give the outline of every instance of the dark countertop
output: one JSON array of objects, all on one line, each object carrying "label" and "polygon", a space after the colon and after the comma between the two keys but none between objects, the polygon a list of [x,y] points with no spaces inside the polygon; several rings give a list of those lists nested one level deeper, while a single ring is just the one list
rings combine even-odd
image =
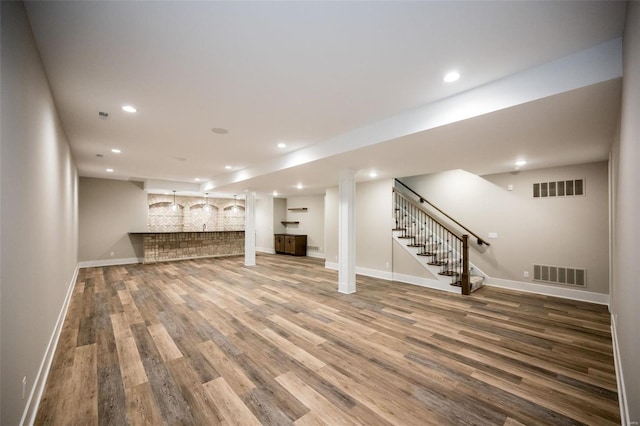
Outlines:
[{"label": "dark countertop", "polygon": [[201,234],[212,233],[217,233],[240,232],[246,232],[243,230],[235,230],[233,231],[159,231],[153,232],[149,231],[137,232],[128,232],[128,234],[135,235],[158,234],[186,234],[197,233]]}]

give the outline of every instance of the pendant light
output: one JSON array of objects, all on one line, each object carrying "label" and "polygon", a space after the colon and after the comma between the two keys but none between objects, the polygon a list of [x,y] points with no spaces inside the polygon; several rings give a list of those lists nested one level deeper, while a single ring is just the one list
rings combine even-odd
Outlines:
[{"label": "pendant light", "polygon": [[208,193],[205,193],[205,203],[204,210],[207,212],[209,212],[211,208],[208,201]]},{"label": "pendant light", "polygon": [[234,207],[233,205],[232,211],[233,213],[237,213],[237,196],[238,195],[234,194]]},{"label": "pendant light", "polygon": [[171,206],[172,210],[177,210],[176,197],[176,190],[173,190],[173,204]]}]

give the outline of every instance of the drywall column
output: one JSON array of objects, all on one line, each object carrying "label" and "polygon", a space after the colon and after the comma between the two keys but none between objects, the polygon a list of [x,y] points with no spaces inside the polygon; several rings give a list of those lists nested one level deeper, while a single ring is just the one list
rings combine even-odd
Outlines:
[{"label": "drywall column", "polygon": [[245,266],[256,266],[256,243],[255,210],[255,192],[247,192],[245,200]]},{"label": "drywall column", "polygon": [[338,279],[339,277],[338,290],[341,293],[350,294],[356,291],[355,261],[356,257],[355,246],[356,242],[355,235],[355,178],[356,172],[352,170],[345,170],[340,174],[339,191],[339,221],[338,234],[339,270]]}]

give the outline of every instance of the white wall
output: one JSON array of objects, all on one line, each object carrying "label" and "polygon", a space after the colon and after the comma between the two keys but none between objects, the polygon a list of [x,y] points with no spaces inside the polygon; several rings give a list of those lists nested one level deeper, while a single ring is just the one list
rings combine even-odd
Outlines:
[{"label": "white wall", "polygon": [[147,232],[147,218],[148,210],[146,193],[141,182],[91,178],[81,177],[79,183],[79,260],[85,264],[126,263],[134,262],[143,257],[141,236],[129,236],[128,232]]},{"label": "white wall", "polygon": [[[533,264],[552,265],[587,269],[587,287],[578,289],[605,295],[609,290],[608,247],[608,193],[607,162],[599,162],[572,166],[497,174],[480,177],[462,170],[453,170],[435,174],[401,179],[409,186],[491,244],[489,248],[470,243],[471,261],[485,273],[494,278],[533,283]],[[586,196],[538,198],[532,198],[532,183],[585,178]],[[488,239],[490,233],[498,233],[498,239]],[[548,284],[555,287],[572,288],[568,286]],[[513,185],[512,192],[507,189],[509,184]],[[526,270],[530,278],[523,277]]]},{"label": "white wall", "polygon": [[271,253],[275,253],[274,240],[274,234],[280,234],[289,232],[281,222],[287,220],[287,200],[283,198],[264,197],[256,200],[256,249],[258,252]]},{"label": "white wall", "polygon": [[256,252],[275,253],[274,246],[274,201],[273,197],[255,199],[255,217],[256,239]]},{"label": "white wall", "polygon": [[356,205],[355,212],[356,234],[356,266],[361,273],[363,268],[390,273],[392,269],[392,247],[391,230],[393,226],[392,187],[393,182],[390,178],[383,180],[360,182],[356,185]]},{"label": "white wall", "polygon": [[[355,209],[356,235],[356,273],[385,277],[391,277],[393,254],[391,232],[393,225],[392,194],[392,180],[388,179],[360,182],[356,184],[356,205]],[[327,266],[336,267],[338,260],[338,213],[339,197],[338,188],[328,188],[325,195],[325,250]]]},{"label": "white wall", "polygon": [[337,187],[328,188],[325,193],[325,264],[328,266],[333,264],[337,266],[338,260],[338,226],[339,216],[338,212],[339,204],[339,192]]},{"label": "white wall", "polygon": [[624,386],[619,397],[625,399],[629,417],[624,419],[637,425],[640,420],[640,334],[637,329],[640,322],[640,310],[637,305],[640,300],[640,264],[638,255],[640,238],[640,155],[640,3],[633,1],[628,3],[626,26],[623,40],[624,46],[624,63],[623,94],[619,140],[615,142],[612,150],[611,161],[613,184],[612,204],[613,216],[613,261],[612,270],[613,280],[611,300],[612,315],[617,343],[616,358],[621,373],[619,378]]},{"label": "white wall", "polygon": [[[1,343],[1,384],[0,423],[4,425],[17,425],[26,409],[31,417],[37,396],[31,397],[33,391],[44,385],[44,367],[54,348],[47,348],[57,326],[61,326],[63,309],[68,291],[74,282],[77,262],[78,221],[77,206],[78,177],[64,131],[61,126],[48,84],[23,6],[22,2],[0,2],[1,75],[0,188],[2,201],[0,219],[1,274],[0,291],[2,295],[0,311]],[[22,380],[26,376],[26,397],[22,399]]]},{"label": "white wall", "polygon": [[286,229],[282,222],[282,221],[286,221],[287,215],[286,204],[287,206],[287,200],[283,198],[273,198],[273,233],[276,234],[286,233]]},{"label": "white wall", "polygon": [[[287,198],[286,205],[286,221],[298,221],[300,224],[292,225],[288,225],[285,230],[286,234],[299,235],[307,235],[307,256],[325,258],[324,245],[325,234],[324,229],[325,223],[324,216],[325,212],[324,195],[317,195],[315,196],[304,196]],[[307,207],[307,211],[296,211],[290,209],[298,209]]]}]

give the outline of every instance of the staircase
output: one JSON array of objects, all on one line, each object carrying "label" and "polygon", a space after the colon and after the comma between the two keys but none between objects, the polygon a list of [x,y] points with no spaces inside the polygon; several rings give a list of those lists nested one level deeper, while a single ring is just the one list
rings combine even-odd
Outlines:
[{"label": "staircase", "polygon": [[[477,269],[469,264],[468,244],[469,236],[465,234],[459,236],[434,217],[421,204],[427,202],[424,198],[396,179],[397,184],[402,185],[406,190],[396,186],[393,191],[395,214],[395,227],[392,231],[394,239],[415,257],[419,259],[425,259],[421,263],[438,281],[461,289],[461,293],[467,295],[482,287],[484,279],[481,275],[472,275]],[[478,244],[489,244],[478,237]],[[455,224],[466,229],[455,220],[451,219]]]}]

